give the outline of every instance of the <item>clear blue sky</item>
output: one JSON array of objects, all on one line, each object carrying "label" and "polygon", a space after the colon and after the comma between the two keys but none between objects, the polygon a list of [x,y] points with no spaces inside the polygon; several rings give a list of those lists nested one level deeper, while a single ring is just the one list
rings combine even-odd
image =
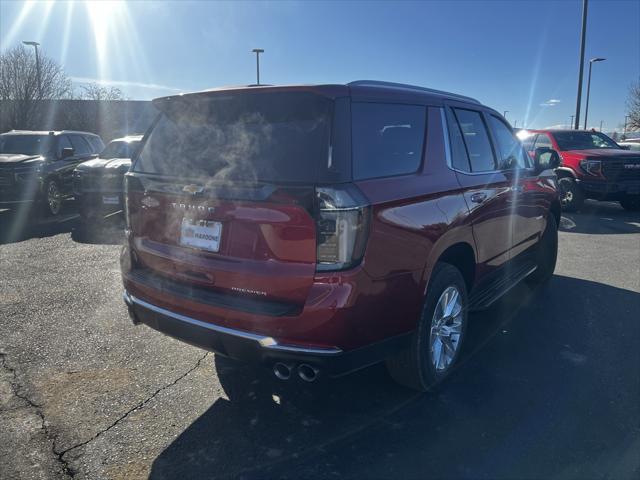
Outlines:
[{"label": "clear blue sky", "polygon": [[[93,78],[119,87],[131,99],[149,99],[157,96],[224,85],[254,83],[255,63],[251,49],[258,47],[266,49],[261,59],[261,81],[274,84],[307,83],[342,83],[357,79],[375,79],[412,83],[471,95],[500,111],[509,110],[508,119],[534,128],[568,123],[575,109],[581,6],[581,0],[540,1],[358,2],[161,2],[16,2],[1,0],[0,5],[0,49],[4,51],[24,40],[39,40],[45,53],[60,63],[77,83]],[[586,57],[605,56],[608,61],[594,65],[589,126],[598,126],[603,119],[606,132],[623,124],[628,86],[640,77],[640,0],[590,0]]]}]

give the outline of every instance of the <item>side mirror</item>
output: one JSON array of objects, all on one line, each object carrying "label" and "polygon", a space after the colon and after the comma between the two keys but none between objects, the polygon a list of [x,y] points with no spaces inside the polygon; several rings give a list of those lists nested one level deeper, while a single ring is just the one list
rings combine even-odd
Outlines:
[{"label": "side mirror", "polygon": [[534,161],[536,172],[541,172],[545,170],[557,168],[560,164],[560,158],[558,153],[554,150],[550,148],[544,147],[540,147],[535,149]]},{"label": "side mirror", "polygon": [[67,147],[65,148],[63,148],[61,154],[61,159],[67,159],[74,156],[75,152],[73,148]]},{"label": "side mirror", "polygon": [[620,145],[620,149],[625,150],[629,150],[631,149],[630,146],[626,145]]}]

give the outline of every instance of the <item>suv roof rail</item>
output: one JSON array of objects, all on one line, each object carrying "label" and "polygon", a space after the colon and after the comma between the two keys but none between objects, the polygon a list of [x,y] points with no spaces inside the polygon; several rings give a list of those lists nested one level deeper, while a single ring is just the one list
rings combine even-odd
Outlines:
[{"label": "suv roof rail", "polygon": [[473,103],[480,104],[478,100],[471,97],[435,89],[407,84],[391,82],[371,80],[358,80],[347,83],[350,86],[361,86],[384,87],[420,92],[429,93],[437,95],[445,96]]}]

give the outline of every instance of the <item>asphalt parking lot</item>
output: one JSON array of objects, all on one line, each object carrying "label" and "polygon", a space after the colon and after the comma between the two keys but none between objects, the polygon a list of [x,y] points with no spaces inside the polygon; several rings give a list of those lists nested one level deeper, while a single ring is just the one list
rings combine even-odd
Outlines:
[{"label": "asphalt parking lot", "polygon": [[473,315],[464,360],[458,371],[436,393],[418,394],[395,385],[379,365],[338,380],[309,384],[279,382],[269,372],[238,365],[130,323],[122,300],[118,258],[121,236],[118,217],[111,219],[103,230],[84,232],[71,204],[61,219],[19,228],[20,215],[0,210],[0,478],[328,478],[640,478],[640,215],[626,212],[613,203],[589,203],[583,212],[562,217],[558,268],[550,286],[537,292],[520,285],[489,311]]}]

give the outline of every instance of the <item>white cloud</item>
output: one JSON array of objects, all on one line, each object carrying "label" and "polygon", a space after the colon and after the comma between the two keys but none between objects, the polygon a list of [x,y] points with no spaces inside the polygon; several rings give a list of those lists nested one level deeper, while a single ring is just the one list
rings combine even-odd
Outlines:
[{"label": "white cloud", "polygon": [[83,77],[71,77],[71,80],[76,83],[97,83],[101,85],[131,87],[152,89],[179,92],[185,91],[183,89],[162,85],[149,83],[112,80]]},{"label": "white cloud", "polygon": [[561,100],[552,98],[540,104],[540,106],[545,107],[551,107],[555,106],[560,103],[561,103]]}]

